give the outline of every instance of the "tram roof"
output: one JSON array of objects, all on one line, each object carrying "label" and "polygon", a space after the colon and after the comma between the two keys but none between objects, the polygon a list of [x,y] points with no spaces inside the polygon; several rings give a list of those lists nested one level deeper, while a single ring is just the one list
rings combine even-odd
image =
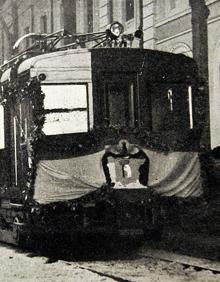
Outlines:
[{"label": "tram roof", "polygon": [[[33,68],[53,68],[62,67],[58,64],[60,64],[60,60],[64,61],[64,57],[66,57],[69,59],[68,56],[77,55],[77,60],[72,61],[68,60],[64,62],[66,68],[70,68],[73,67],[79,64],[84,65],[89,62],[86,62],[85,54],[90,52],[89,51],[88,49],[69,49],[69,50],[54,52],[42,54],[28,59],[24,61],[19,65],[18,70],[18,74],[20,74],[24,72]],[[78,64],[77,63],[78,60]]]},{"label": "tram roof", "polygon": [[[91,72],[91,55],[88,49],[69,49],[67,50],[54,52],[46,53],[31,57],[26,59],[22,61],[18,67],[17,72],[18,76],[30,70],[30,76],[32,77],[36,76],[40,73],[54,72],[58,71],[59,72],[67,70],[67,71],[80,70],[84,71]],[[10,79],[12,67],[11,67],[4,71],[1,77],[1,83],[4,83],[11,80]]]},{"label": "tram roof", "polygon": [[[176,72],[181,72],[180,70],[183,66],[184,72],[188,68],[188,72],[195,64],[194,60],[181,54],[175,54],[154,50],[134,48],[104,48],[90,49],[83,48],[79,49],[70,49],[41,54],[26,59],[18,65],[17,74],[20,75],[30,70],[30,77],[37,76],[42,73],[46,73],[50,76],[52,72],[52,77],[48,78],[50,81],[59,79],[63,80],[64,74],[72,78],[84,80],[91,80],[91,68],[93,63],[93,69],[102,69],[107,67],[110,68],[120,69],[120,65],[124,70],[132,65],[141,66],[143,67],[143,62],[150,66],[154,65],[155,71],[160,72],[160,69],[156,68],[156,64],[160,68],[166,64],[166,70],[169,66],[170,61],[172,65],[176,64],[177,67]],[[10,79],[11,71],[12,67],[10,67],[2,73],[1,84],[11,80]],[[129,65],[127,61],[129,56]],[[152,67],[150,67],[150,71],[152,72]],[[116,61],[118,65],[115,65]],[[61,78],[61,72],[62,74],[62,79]]]}]

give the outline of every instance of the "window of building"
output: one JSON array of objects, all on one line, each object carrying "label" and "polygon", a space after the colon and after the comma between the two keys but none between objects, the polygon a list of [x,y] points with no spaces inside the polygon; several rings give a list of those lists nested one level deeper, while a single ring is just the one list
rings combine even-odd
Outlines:
[{"label": "window of building", "polygon": [[169,51],[176,54],[183,54],[190,57],[193,57],[192,51],[190,47],[191,46],[186,45],[188,44],[182,43],[178,43]]},{"label": "window of building", "polygon": [[176,8],[176,0],[170,0],[170,9],[172,10]]},{"label": "window of building", "polygon": [[[24,47],[28,48],[30,45],[30,38],[26,38],[25,44],[26,46]],[[24,29],[24,33],[27,34],[31,33],[30,32],[30,28],[28,27],[27,27]]]},{"label": "window of building", "polygon": [[108,22],[111,23],[113,22],[113,0],[109,0],[108,3]]},{"label": "window of building", "polygon": [[134,0],[126,0],[126,21],[128,21],[134,18]]},{"label": "window of building", "polygon": [[[77,16],[76,5],[76,0],[64,0],[62,4],[62,15],[63,13],[62,21],[62,25],[68,32],[72,33],[76,33],[76,20]],[[69,41],[65,42],[68,43],[68,42]]]},{"label": "window of building", "polygon": [[4,119],[4,108],[1,104],[0,106],[0,149],[4,149],[5,147],[5,134]]},{"label": "window of building", "polygon": [[88,30],[89,34],[91,32],[93,32],[93,0],[89,0],[87,3],[87,16]]},{"label": "window of building", "polygon": [[43,16],[41,16],[40,23],[40,29],[41,33],[47,33],[47,16],[45,15]]}]

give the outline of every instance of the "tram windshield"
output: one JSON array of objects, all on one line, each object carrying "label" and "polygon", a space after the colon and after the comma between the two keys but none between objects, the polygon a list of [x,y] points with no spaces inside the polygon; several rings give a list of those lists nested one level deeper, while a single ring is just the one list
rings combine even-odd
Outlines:
[{"label": "tram windshield", "polygon": [[152,127],[153,131],[174,130],[193,129],[193,116],[192,93],[192,87],[185,84],[161,84],[157,83],[150,86],[151,95],[151,99],[152,121]]},{"label": "tram windshield", "polygon": [[114,80],[105,84],[105,119],[108,126],[117,128],[128,127],[136,127],[138,119],[142,127],[151,128],[154,132],[171,131],[181,131],[191,129],[193,129],[193,107],[192,86],[182,83],[147,83],[146,88],[144,88],[138,92],[135,82],[132,80]]},{"label": "tram windshield", "polygon": [[44,104],[45,114],[46,120],[43,128],[43,132],[47,135],[55,135],[64,134],[79,133],[88,132],[88,118],[87,95],[87,84],[46,84],[42,86],[42,90],[45,95]]},{"label": "tram windshield", "polygon": [[106,101],[105,106],[106,104],[106,120],[108,121],[108,125],[112,127],[124,127],[126,126],[131,127],[135,127],[135,101],[136,97],[135,96],[134,83],[125,81],[115,81],[106,84],[106,95],[105,97]]}]

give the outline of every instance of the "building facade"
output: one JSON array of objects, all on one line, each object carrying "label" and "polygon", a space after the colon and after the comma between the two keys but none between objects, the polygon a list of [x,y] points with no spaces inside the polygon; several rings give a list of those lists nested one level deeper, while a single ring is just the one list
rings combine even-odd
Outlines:
[{"label": "building facade", "polygon": [[[144,47],[159,50],[177,53],[183,53],[188,56],[193,56],[192,23],[191,24],[192,13],[189,0],[40,0],[36,1],[32,0],[0,0],[0,59],[1,63],[9,59],[13,52],[12,47],[15,41],[23,35],[30,32],[39,33],[51,33],[64,28],[72,33],[77,33],[94,32],[104,30],[114,21],[119,21],[124,25],[126,32],[133,32],[142,26],[144,35]],[[211,144],[213,148],[220,143],[220,124],[218,120],[220,109],[220,5],[220,0],[205,0],[209,10],[208,27],[209,90],[211,135]],[[27,48],[31,43],[28,39],[25,43]]]}]

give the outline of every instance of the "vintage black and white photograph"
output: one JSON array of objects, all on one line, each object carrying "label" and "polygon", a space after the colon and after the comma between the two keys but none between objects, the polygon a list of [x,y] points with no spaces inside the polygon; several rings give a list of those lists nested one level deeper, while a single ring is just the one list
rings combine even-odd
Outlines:
[{"label": "vintage black and white photograph", "polygon": [[220,282],[220,0],[0,0],[0,282],[114,282]]}]

